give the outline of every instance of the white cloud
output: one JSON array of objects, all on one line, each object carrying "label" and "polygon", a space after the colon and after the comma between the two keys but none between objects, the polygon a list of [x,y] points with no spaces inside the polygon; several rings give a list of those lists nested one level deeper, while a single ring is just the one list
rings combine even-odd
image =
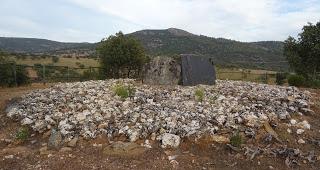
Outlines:
[{"label": "white cloud", "polygon": [[[319,0],[289,0],[285,1],[281,0],[133,0],[68,0],[87,9],[98,11],[102,13],[110,15],[141,27],[141,29],[148,28],[159,29],[161,28],[176,27],[187,30],[194,33],[207,35],[215,37],[221,37],[245,41],[272,40],[283,40],[290,35],[298,33],[302,27],[308,22],[316,22],[320,20],[320,4]],[[123,28],[124,31],[131,30],[127,28]]]}]

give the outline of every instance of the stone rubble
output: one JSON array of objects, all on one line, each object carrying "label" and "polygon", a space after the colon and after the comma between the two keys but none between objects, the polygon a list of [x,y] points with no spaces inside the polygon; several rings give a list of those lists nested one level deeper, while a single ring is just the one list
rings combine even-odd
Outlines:
[{"label": "stone rubble", "polygon": [[[8,106],[7,111],[7,116],[21,121],[21,124],[30,126],[36,131],[43,133],[56,128],[63,138],[70,141],[76,137],[93,138],[102,134],[112,138],[121,135],[126,135],[131,142],[141,139],[161,140],[164,147],[178,147],[181,138],[192,136],[199,137],[204,134],[214,135],[221,129],[229,128],[235,130],[245,126],[247,135],[254,135],[255,129],[261,127],[266,122],[284,120],[301,129],[297,133],[310,129],[310,125],[306,120],[299,123],[291,118],[291,114],[300,115],[310,113],[310,93],[293,87],[278,86],[239,81],[217,80],[216,85],[212,86],[201,85],[197,86],[155,86],[139,84],[130,79],[113,79],[104,81],[93,81],[69,83],[60,83],[48,89],[36,90],[21,97],[19,101]],[[132,97],[123,100],[113,92],[113,87],[118,84],[129,85],[135,88],[135,92]],[[200,88],[205,90],[202,102],[195,100],[195,91]]]}]

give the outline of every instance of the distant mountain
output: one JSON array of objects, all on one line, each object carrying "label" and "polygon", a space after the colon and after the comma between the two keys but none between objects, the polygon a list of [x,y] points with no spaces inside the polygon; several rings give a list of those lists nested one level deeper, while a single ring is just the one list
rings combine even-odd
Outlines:
[{"label": "distant mountain", "polygon": [[28,38],[18,38],[4,37],[0,37],[0,49],[8,52],[21,53],[42,53],[56,51],[69,49],[86,48],[92,48],[92,44],[88,43],[67,43],[48,40],[44,39]]},{"label": "distant mountain", "polygon": [[[220,38],[214,38],[201,35],[196,35],[180,29],[172,28],[168,29],[160,30],[143,30],[128,34],[140,40],[148,54],[153,56],[160,55],[196,54],[197,54],[213,58],[216,64],[228,66],[233,66],[253,68],[258,68],[274,70],[288,70],[288,65],[285,58],[282,53],[283,49],[283,42],[275,41],[265,41],[248,43]],[[83,54],[93,54],[97,43],[64,43],[42,39],[24,38],[8,38],[0,37],[0,49],[10,52],[23,53],[45,53],[54,54],[75,53],[77,50]]]},{"label": "distant mountain", "polygon": [[283,42],[275,41],[268,41],[247,43],[220,38],[215,38],[199,35],[192,34],[180,29],[171,28],[164,30],[144,30],[135,32],[130,34],[140,40],[148,53],[152,55],[163,55],[186,54],[197,54],[212,57],[217,64],[245,67],[278,70],[280,69],[285,70],[289,69],[285,58],[282,53],[283,49]]}]

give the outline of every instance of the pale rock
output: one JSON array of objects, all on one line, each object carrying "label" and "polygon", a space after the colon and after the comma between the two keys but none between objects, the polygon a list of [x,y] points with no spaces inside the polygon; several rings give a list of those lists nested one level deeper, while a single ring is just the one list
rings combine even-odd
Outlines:
[{"label": "pale rock", "polygon": [[304,131],[303,129],[297,129],[296,133],[299,135],[300,135],[305,132]]},{"label": "pale rock", "polygon": [[165,148],[169,147],[176,148],[180,145],[180,140],[181,140],[179,136],[172,134],[168,133],[164,133],[161,138],[162,145],[160,146],[163,148]]}]

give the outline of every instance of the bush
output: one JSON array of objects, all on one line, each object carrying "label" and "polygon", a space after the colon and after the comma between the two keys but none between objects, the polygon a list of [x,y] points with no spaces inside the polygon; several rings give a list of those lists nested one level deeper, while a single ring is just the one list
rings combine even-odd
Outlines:
[{"label": "bush", "polygon": [[281,73],[277,72],[276,75],[276,84],[279,85],[283,85],[287,76],[287,74],[285,73]]},{"label": "bush", "polygon": [[130,86],[126,86],[119,84],[114,87],[114,92],[115,94],[123,99],[125,99],[134,95],[135,91],[135,89],[134,88]]},{"label": "bush", "polygon": [[[7,87],[11,87],[15,85],[17,83],[18,86],[25,85],[30,83],[27,71],[26,70],[24,67],[15,66],[14,64],[0,64],[0,86]],[[14,67],[16,67],[16,80],[15,82],[14,71]]]},{"label": "bush", "polygon": [[204,97],[204,89],[200,88],[196,90],[195,93],[195,100],[199,102],[202,102]]},{"label": "bush", "polygon": [[304,77],[300,75],[290,75],[288,78],[288,82],[290,86],[292,86],[301,87],[301,86],[305,85],[305,81],[306,81]]},{"label": "bush", "polygon": [[53,56],[52,58],[52,62],[55,63],[56,63],[60,60],[59,59],[57,56]]}]

